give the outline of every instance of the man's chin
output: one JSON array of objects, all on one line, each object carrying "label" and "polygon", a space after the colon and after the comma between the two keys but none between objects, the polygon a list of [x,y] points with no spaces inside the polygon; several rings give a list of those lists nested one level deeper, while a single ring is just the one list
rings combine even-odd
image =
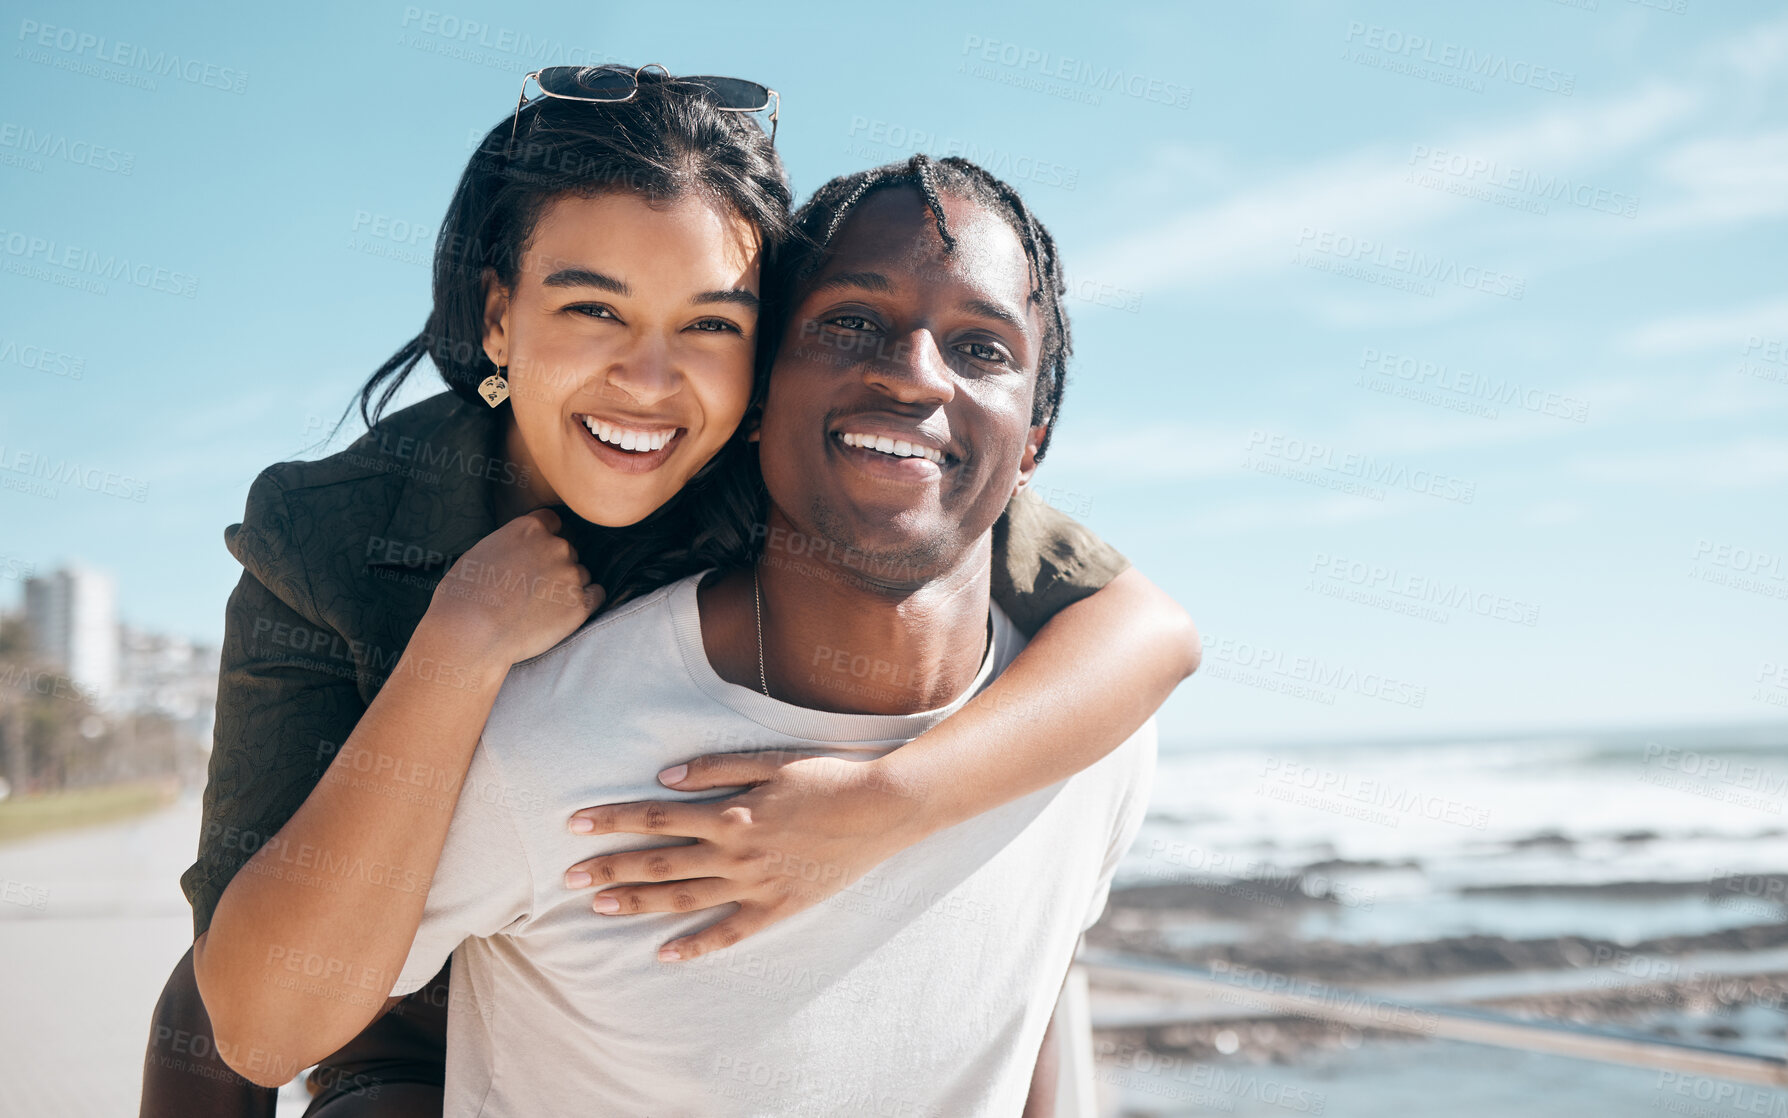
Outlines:
[{"label": "man's chin", "polygon": [[813,533],[821,547],[807,549],[814,557],[858,574],[867,582],[894,587],[917,587],[951,566],[961,548],[950,525],[938,523],[934,512],[929,515],[914,510],[894,508],[883,510],[854,508],[847,513],[834,509],[818,510],[812,519]]}]

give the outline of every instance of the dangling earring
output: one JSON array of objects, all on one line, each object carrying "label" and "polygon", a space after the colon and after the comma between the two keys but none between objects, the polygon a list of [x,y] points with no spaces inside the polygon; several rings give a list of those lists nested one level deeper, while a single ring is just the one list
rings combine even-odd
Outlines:
[{"label": "dangling earring", "polygon": [[502,366],[497,372],[488,377],[480,384],[478,392],[491,408],[496,408],[509,397],[509,387],[505,375],[507,366]]}]

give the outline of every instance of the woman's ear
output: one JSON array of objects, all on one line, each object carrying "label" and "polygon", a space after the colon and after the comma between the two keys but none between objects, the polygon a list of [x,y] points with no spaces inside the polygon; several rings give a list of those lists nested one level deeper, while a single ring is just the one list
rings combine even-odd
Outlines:
[{"label": "woman's ear", "polygon": [[491,363],[503,368],[508,365],[509,342],[507,324],[510,301],[510,291],[501,283],[493,268],[484,268],[482,275],[485,299],[483,322],[483,348]]},{"label": "woman's ear", "polygon": [[1031,482],[1038,465],[1037,457],[1048,431],[1047,426],[1037,425],[1029,428],[1023,454],[1019,466],[1017,479],[1013,489],[1014,496]]}]

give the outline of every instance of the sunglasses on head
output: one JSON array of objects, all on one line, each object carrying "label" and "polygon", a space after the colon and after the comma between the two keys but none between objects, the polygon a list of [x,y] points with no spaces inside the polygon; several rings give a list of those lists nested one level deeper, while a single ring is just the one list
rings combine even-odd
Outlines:
[{"label": "sunglasses on head", "polygon": [[587,67],[571,66],[548,67],[525,76],[512,123],[511,146],[516,137],[521,109],[528,103],[527,86],[533,80],[544,97],[598,103],[622,103],[632,100],[639,92],[638,75],[656,67],[669,81],[699,87],[708,92],[722,111],[754,113],[770,108],[771,139],[774,144],[779,111],[779,93],[759,83],[729,77],[707,76],[672,77],[662,64],[648,64],[637,69],[615,65]]}]

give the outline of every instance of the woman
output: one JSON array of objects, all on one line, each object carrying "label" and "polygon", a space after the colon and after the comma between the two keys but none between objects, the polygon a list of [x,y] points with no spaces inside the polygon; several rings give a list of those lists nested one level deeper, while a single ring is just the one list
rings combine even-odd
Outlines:
[{"label": "woman", "polygon": [[[418,912],[464,770],[506,666],[551,647],[590,616],[605,587],[613,601],[746,553],[756,494],[742,422],[762,390],[758,309],[763,261],[785,237],[789,194],[773,147],[746,115],[737,86],[607,70],[582,75],[607,104],[545,97],[493,130],[464,173],[436,248],[435,307],[426,329],[368,382],[362,409],[429,355],[452,391],[382,420],[352,449],[318,463],[281,463],[257,478],[244,522],[226,537],[247,570],[229,606],[216,742],[199,860],[185,878],[198,938],[160,1004],[145,1082],[145,1113],[247,1113],[271,1100],[220,1071],[191,975],[195,958],[209,1000],[225,1014],[249,1000],[296,996],[284,978],[330,967],[305,942],[351,943],[353,928]],[[1129,736],[1196,662],[1196,639],[1182,613],[1100,542],[1035,502],[1014,502],[996,559],[996,597],[1036,641],[985,695],[881,766],[793,763],[753,773],[753,828],[737,844],[843,867],[834,890],[923,835],[1071,775]],[[313,1073],[315,1115],[438,1113],[445,972]],[[740,858],[733,917],[669,947],[688,959],[825,896],[789,897],[760,867]],[[741,784],[735,761],[696,758],[680,788]],[[267,1084],[301,1070],[258,1065],[256,1051],[235,1049],[226,1061]]]}]

